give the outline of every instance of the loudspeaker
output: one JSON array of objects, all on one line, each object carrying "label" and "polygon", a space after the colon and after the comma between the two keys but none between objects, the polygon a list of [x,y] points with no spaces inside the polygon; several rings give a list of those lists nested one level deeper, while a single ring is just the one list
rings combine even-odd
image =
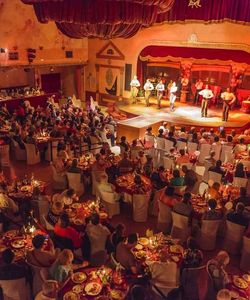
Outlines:
[{"label": "loudspeaker", "polygon": [[65,51],[65,57],[68,58],[73,58],[73,51]]},{"label": "loudspeaker", "polygon": [[130,91],[131,88],[130,85],[132,74],[132,64],[125,64],[125,83],[124,87],[126,91]]}]

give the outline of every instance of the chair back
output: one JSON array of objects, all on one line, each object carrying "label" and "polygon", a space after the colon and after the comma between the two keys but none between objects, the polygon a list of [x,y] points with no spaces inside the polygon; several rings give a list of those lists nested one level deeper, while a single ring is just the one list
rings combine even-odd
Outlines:
[{"label": "chair back", "polygon": [[177,141],[176,146],[176,147],[178,151],[182,149],[186,149],[185,148],[187,145],[187,143],[182,141]]},{"label": "chair back", "polygon": [[115,253],[113,251],[110,256],[112,267],[115,268],[119,267],[121,270],[125,271],[125,268],[117,261],[115,257]]},{"label": "chair back", "polygon": [[133,218],[135,222],[146,222],[148,217],[148,208],[150,195],[148,194],[142,194],[144,195],[139,194],[135,194],[132,196],[133,210]]},{"label": "chair back", "polygon": [[227,220],[226,221],[226,238],[230,239],[232,241],[236,242],[240,242],[242,239],[244,233],[246,229],[245,226],[239,225]]},{"label": "chair back", "polygon": [[234,177],[233,180],[233,185],[240,188],[241,187],[247,188],[245,187],[247,187],[248,179],[246,178]]},{"label": "chair back", "polygon": [[211,149],[211,145],[209,144],[201,144],[200,149],[200,154],[198,159],[199,163],[204,163],[205,157],[207,157],[209,154]]},{"label": "chair back", "polygon": [[172,147],[173,149],[174,143],[174,142],[169,140],[165,139],[165,151],[168,152],[169,152]]},{"label": "chair back", "polygon": [[189,171],[190,170],[191,170],[193,166],[193,163],[182,163],[181,165],[180,163],[180,168],[181,170],[183,165],[184,166],[185,165]]},{"label": "chair back", "polygon": [[21,149],[18,143],[13,139],[11,140],[14,148],[14,151],[15,159],[19,161],[25,161],[26,159],[26,151],[25,149]]},{"label": "chair back", "polygon": [[223,175],[215,172],[209,171],[208,174],[208,181],[211,180],[214,182],[222,183],[221,182],[222,176]]},{"label": "chair back", "polygon": [[204,182],[208,182],[208,170],[212,165],[212,163],[210,161],[204,160],[204,165],[205,169],[203,175],[203,180]]},{"label": "chair back", "polygon": [[165,138],[157,137],[156,138],[156,148],[159,150],[164,150],[165,148]]},{"label": "chair back", "polygon": [[67,177],[69,185],[69,188],[75,189],[74,190],[79,197],[84,194],[84,186],[82,181],[81,183],[81,174],[79,173],[73,173],[67,172]]},{"label": "chair back", "polygon": [[7,300],[31,300],[30,290],[25,278],[19,278],[21,279],[7,280],[0,280],[0,285],[2,289],[4,298],[2,299]]},{"label": "chair back", "polygon": [[9,160],[9,152],[10,148],[8,144],[6,145],[0,145],[0,163],[2,167],[8,167],[10,165]]},{"label": "chair back", "polygon": [[247,170],[248,171],[250,171],[250,160],[241,160],[240,162],[242,163]]},{"label": "chair back", "polygon": [[116,196],[114,192],[108,192],[100,190],[100,194],[103,206],[104,206],[108,214],[108,217],[111,218],[115,215],[121,214],[120,213],[120,206],[119,201],[116,200]]},{"label": "chair back", "polygon": [[216,236],[219,226],[221,222],[221,220],[202,220],[201,232],[204,234],[211,236]]},{"label": "chair back", "polygon": [[37,152],[35,145],[33,144],[28,144],[24,143],[26,151],[27,159],[27,163],[28,165],[32,165],[36,164],[40,162],[40,155],[38,150]]},{"label": "chair back", "polygon": [[185,229],[184,228],[188,227],[189,223],[189,218],[186,216],[176,213],[172,211],[171,213],[172,215],[173,222],[173,226],[174,226],[181,229],[181,228]]},{"label": "chair back", "polygon": [[152,281],[156,286],[160,288],[169,287],[171,286],[173,288],[177,287],[179,284],[179,279],[180,281],[179,274],[179,268],[178,268],[176,263],[174,262],[164,262],[154,261],[149,263],[149,267],[151,274]]},{"label": "chair back", "polygon": [[172,211],[170,207],[161,201],[159,199],[158,203],[159,207],[158,220],[158,222],[163,223],[172,223],[172,216],[171,211]]},{"label": "chair back", "polygon": [[189,142],[187,144],[187,151],[189,154],[193,154],[196,150],[197,152],[198,144],[197,143]]},{"label": "chair back", "polygon": [[42,215],[42,222],[45,227],[48,231],[54,231],[54,226],[48,222],[48,221],[45,215]]},{"label": "chair back", "polygon": [[146,147],[151,148],[155,146],[155,137],[150,135],[145,135],[144,138],[146,145]]},{"label": "chair back", "polygon": [[32,277],[33,281],[32,284],[32,290],[33,296],[37,295],[42,289],[43,280],[41,276],[41,267],[37,266],[32,264],[27,261],[26,262],[29,266],[31,269],[32,273]]},{"label": "chair back", "polygon": [[174,169],[174,160],[170,158],[166,157],[163,157],[163,164],[165,169],[167,170]]},{"label": "chair back", "polygon": [[234,153],[230,150],[231,151],[225,151],[225,158],[224,163],[234,163],[234,157],[235,157]]},{"label": "chair back", "polygon": [[211,150],[215,151],[215,157],[214,155],[215,160],[219,160],[220,159],[222,146],[221,144],[216,144],[211,146]]},{"label": "chair back", "polygon": [[67,182],[66,177],[64,174],[63,176],[57,173],[56,169],[52,163],[51,165],[52,172],[53,184],[53,189],[58,190],[62,190],[67,188]]},{"label": "chair back", "polygon": [[225,162],[225,152],[232,152],[233,148],[233,146],[226,145],[222,145],[221,151],[221,155],[220,160],[223,162]]},{"label": "chair back", "polygon": [[245,236],[243,236],[243,243],[242,252],[246,252],[250,254],[250,238]]}]

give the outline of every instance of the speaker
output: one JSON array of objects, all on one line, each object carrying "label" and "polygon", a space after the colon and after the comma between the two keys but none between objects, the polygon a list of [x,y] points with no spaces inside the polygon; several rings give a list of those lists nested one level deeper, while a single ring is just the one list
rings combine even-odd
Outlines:
[{"label": "speaker", "polygon": [[65,57],[68,58],[73,58],[73,51],[65,51]]},{"label": "speaker", "polygon": [[131,88],[130,85],[132,74],[132,64],[125,64],[125,85],[124,87],[126,91],[130,91]]}]

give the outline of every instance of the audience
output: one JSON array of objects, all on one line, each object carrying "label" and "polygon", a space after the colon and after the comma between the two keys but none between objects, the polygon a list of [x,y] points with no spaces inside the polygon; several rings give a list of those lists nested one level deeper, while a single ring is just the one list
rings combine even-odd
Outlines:
[{"label": "audience", "polygon": [[202,265],[203,255],[202,253],[198,248],[198,247],[194,238],[190,237],[189,237],[187,241],[187,247],[184,252],[183,255],[182,268],[196,268]]},{"label": "audience", "polygon": [[249,224],[249,220],[245,215],[244,213],[245,207],[243,203],[239,202],[240,203],[237,203],[235,211],[232,211],[227,214],[227,220],[233,223],[243,226],[247,228]]},{"label": "audience", "polygon": [[173,211],[184,216],[191,217],[193,213],[193,210],[192,205],[190,201],[192,196],[191,197],[191,193],[187,192],[183,195],[183,198],[181,202],[176,203],[173,207]]},{"label": "audience", "polygon": [[216,210],[217,204],[216,200],[214,199],[209,199],[208,202],[208,210],[206,210],[203,214],[202,219],[205,220],[220,220],[222,217],[222,215],[220,211]]}]

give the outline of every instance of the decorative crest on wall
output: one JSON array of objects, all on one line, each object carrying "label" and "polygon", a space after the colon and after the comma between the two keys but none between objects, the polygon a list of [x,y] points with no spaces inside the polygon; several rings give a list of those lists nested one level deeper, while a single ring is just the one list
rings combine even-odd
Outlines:
[{"label": "decorative crest on wall", "polygon": [[111,59],[118,60],[124,60],[125,58],[124,54],[121,52],[113,42],[109,41],[104,47],[102,47],[96,55],[97,58]]},{"label": "decorative crest on wall", "polygon": [[197,8],[201,7],[201,2],[200,4],[201,0],[189,0],[189,2],[188,6],[192,8]]}]

